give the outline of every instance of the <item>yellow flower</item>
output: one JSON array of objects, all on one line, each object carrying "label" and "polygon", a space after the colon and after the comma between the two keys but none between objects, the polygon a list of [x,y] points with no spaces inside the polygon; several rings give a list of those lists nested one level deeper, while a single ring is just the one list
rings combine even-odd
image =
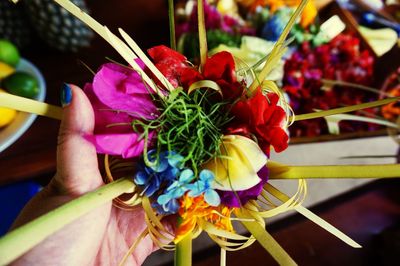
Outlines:
[{"label": "yellow flower", "polygon": [[215,176],[215,179],[212,187],[219,190],[230,191],[234,190],[237,191],[248,189],[258,184],[261,180],[256,173],[267,164],[267,157],[255,142],[248,138],[238,135],[227,135],[223,137],[223,141],[220,148],[221,155],[212,159],[202,166],[202,168],[207,169],[213,172]]},{"label": "yellow flower", "polygon": [[199,219],[202,219],[213,224],[218,228],[231,232],[233,231],[233,227],[231,222],[229,218],[234,208],[229,208],[224,206],[214,207],[205,202],[203,195],[196,197],[189,197],[186,193],[180,201],[180,205],[179,214],[182,221],[179,225],[176,234],[174,241],[175,243],[179,242],[190,233],[194,231],[195,228],[198,224]]}]

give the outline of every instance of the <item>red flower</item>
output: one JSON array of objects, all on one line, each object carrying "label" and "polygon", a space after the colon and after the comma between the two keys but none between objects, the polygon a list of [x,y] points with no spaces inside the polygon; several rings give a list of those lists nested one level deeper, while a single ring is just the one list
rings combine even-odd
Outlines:
[{"label": "red flower", "polygon": [[148,52],[155,64],[155,65],[160,71],[175,88],[179,86],[179,81],[182,70],[190,67],[187,62],[187,58],[183,55],[163,45],[159,45],[149,49]]},{"label": "red flower", "polygon": [[152,57],[156,66],[161,72],[171,83],[174,87],[181,86],[185,89],[187,89],[195,82],[202,80],[211,80],[217,83],[221,88],[224,99],[237,99],[244,93],[243,84],[237,81],[235,71],[235,65],[234,60],[231,54],[227,52],[221,52],[214,55],[207,60],[204,66],[203,73],[200,73],[196,68],[189,65],[185,56],[165,46],[157,46],[148,50],[149,55]]},{"label": "red flower", "polygon": [[279,98],[278,94],[270,93],[265,96],[262,94],[261,89],[258,89],[254,95],[249,99],[242,99],[234,105],[231,111],[235,118],[228,129],[229,133],[240,133],[248,136],[255,135],[258,140],[259,145],[268,156],[269,156],[271,144],[277,153],[286,149],[288,145],[288,136],[284,128],[284,123],[286,114],[283,108],[277,105]]},{"label": "red flower", "polygon": [[203,74],[199,73],[196,69],[192,68],[184,69],[181,76],[181,81],[184,88],[188,88],[192,84],[197,81],[204,80],[211,80],[215,82],[220,86],[224,99],[236,99],[243,95],[244,88],[243,84],[237,81],[236,77],[234,60],[232,56],[229,52],[223,51],[209,57],[204,65]]}]

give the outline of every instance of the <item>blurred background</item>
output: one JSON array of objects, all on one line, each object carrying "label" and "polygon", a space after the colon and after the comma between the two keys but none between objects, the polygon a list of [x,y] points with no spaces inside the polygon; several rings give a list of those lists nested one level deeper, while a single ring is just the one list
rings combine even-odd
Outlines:
[{"label": "blurred background", "polygon": [[[400,95],[400,2],[395,0],[335,1],[310,1],[302,17],[291,32],[289,46],[283,59],[269,77],[283,90],[296,114],[338,107]],[[309,180],[309,192],[305,205],[365,246],[360,250],[352,249],[308,221],[293,213],[270,220],[267,227],[277,240],[300,265],[398,265],[397,258],[400,251],[400,180],[384,180],[376,181],[362,179],[358,180]],[[22,0],[16,6],[7,0],[0,0],[0,88],[6,92],[59,105],[61,85],[65,82],[83,86],[93,78],[92,72],[109,60],[124,61],[107,43],[51,0]],[[352,118],[333,120],[315,120],[298,123],[290,128],[291,146],[282,154],[271,154],[274,160],[289,164],[357,164],[396,163],[398,154],[398,121],[400,106],[395,104],[382,108],[369,109],[355,114]],[[55,153],[59,121],[0,110],[0,235],[5,233],[24,204],[51,179],[55,171]],[[238,1],[207,1],[206,12],[207,37],[210,54],[226,49],[248,65],[255,65],[272,47],[299,1],[269,0],[244,0]],[[155,45],[169,45],[168,0],[119,0],[113,1],[95,0],[72,0],[77,5],[89,12],[94,18],[114,32],[121,27],[135,40],[144,51]],[[175,17],[178,49],[195,63],[198,55],[194,1],[175,1]],[[275,265],[272,259],[258,244],[242,252],[228,253],[228,265],[247,265],[250,260],[261,265]],[[203,235],[195,243],[194,265],[218,265],[219,249]],[[173,253],[158,251],[146,261],[144,265],[171,265]],[[289,193],[295,190],[296,182],[285,181],[275,184]],[[369,117],[369,122],[357,121],[359,116]]]}]

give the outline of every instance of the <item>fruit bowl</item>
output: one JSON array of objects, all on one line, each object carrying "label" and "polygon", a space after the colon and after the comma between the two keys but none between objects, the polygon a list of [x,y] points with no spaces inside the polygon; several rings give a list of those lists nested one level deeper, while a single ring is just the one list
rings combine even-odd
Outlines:
[{"label": "fruit bowl", "polygon": [[[37,115],[30,114],[22,112],[18,112],[18,113],[14,120],[10,124],[5,127],[0,129],[0,153],[12,144],[29,128],[36,118]],[[30,74],[35,77],[38,82],[39,88],[40,90],[38,95],[34,98],[35,100],[44,101],[46,93],[46,86],[45,81],[41,73],[32,63],[25,59],[21,59],[16,69],[19,71],[22,71]]]}]

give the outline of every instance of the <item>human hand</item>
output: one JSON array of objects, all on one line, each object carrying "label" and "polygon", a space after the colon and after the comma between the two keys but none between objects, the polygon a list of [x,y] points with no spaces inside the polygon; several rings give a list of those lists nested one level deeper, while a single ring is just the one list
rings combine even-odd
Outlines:
[{"label": "human hand", "polygon": [[[143,210],[139,208],[129,211],[117,209],[110,202],[94,210],[73,222],[46,239],[14,262],[15,265],[118,265],[131,246],[146,227]],[[50,183],[27,204],[13,225],[14,228],[26,223],[47,212],[103,185],[102,178],[99,171],[96,151],[93,145],[84,139],[84,135],[92,134],[94,127],[94,114],[90,103],[83,91],[78,87],[65,85],[63,89],[63,98],[64,110],[58,139],[57,158],[57,171]],[[141,242],[126,261],[126,265],[140,265],[156,248],[148,235]]]}]

